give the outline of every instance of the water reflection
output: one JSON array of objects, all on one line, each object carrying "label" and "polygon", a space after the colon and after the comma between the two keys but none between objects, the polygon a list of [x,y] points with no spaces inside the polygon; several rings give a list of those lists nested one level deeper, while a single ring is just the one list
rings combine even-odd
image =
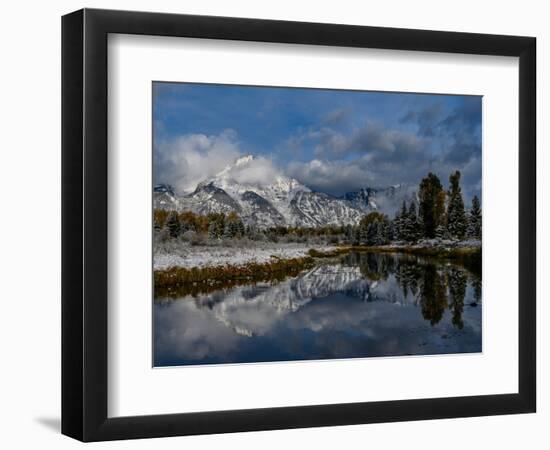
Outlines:
[{"label": "water reflection", "polygon": [[298,276],[281,281],[238,286],[193,296],[187,295],[177,299],[157,298],[154,307],[155,333],[155,366],[215,363],[233,363],[290,360],[476,352],[481,351],[481,277],[459,266],[418,257],[362,253],[351,253],[340,260],[320,265]]}]

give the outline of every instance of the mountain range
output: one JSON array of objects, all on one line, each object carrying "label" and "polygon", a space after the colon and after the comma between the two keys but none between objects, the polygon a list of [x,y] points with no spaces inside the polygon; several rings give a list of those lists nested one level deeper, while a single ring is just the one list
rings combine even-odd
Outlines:
[{"label": "mountain range", "polygon": [[200,214],[236,212],[246,224],[264,228],[281,225],[290,226],[313,227],[319,226],[357,224],[367,212],[378,211],[393,216],[404,199],[410,201],[416,197],[413,186],[401,184],[383,188],[372,188],[368,187],[337,197],[324,193],[314,191],[295,179],[279,173],[269,179],[246,176],[247,170],[254,162],[254,157],[250,155],[240,158],[214,176],[199,183],[193,192],[179,196],[169,184],[157,184],[153,190],[153,208],[182,211],[189,210]]}]

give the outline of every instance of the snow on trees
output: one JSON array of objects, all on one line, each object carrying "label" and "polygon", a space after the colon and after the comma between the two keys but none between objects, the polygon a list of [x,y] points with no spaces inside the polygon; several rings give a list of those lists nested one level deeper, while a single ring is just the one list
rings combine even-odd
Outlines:
[{"label": "snow on trees", "polygon": [[447,229],[452,238],[463,239],[466,233],[467,225],[467,219],[464,207],[464,203],[460,185],[460,179],[461,175],[459,171],[456,171],[449,177],[450,187],[448,194],[447,221]]},{"label": "snow on trees", "polygon": [[169,232],[171,238],[176,238],[180,235],[181,229],[181,224],[180,224],[177,212],[173,211],[168,215],[168,217],[166,221],[166,226]]},{"label": "snow on trees", "polygon": [[475,195],[472,200],[472,205],[469,212],[468,228],[467,233],[468,237],[477,239],[481,239],[482,221],[482,215],[479,198]]}]

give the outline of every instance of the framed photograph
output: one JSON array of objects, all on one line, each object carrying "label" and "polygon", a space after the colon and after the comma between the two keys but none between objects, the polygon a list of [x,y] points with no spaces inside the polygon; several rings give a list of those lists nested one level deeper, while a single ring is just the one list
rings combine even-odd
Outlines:
[{"label": "framed photograph", "polygon": [[93,441],[536,412],[535,220],[536,38],[309,23],[84,9],[63,17],[62,26],[62,243],[62,433],[83,441]]}]

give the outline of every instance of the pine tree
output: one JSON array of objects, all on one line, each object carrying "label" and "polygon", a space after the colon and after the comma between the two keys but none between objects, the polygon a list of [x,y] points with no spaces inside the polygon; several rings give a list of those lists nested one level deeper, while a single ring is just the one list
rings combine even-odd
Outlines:
[{"label": "pine tree", "polygon": [[435,237],[440,240],[444,240],[448,238],[448,234],[446,228],[446,227],[441,224],[436,228],[435,235]]},{"label": "pine tree", "polygon": [[450,187],[448,195],[449,197],[449,202],[447,210],[447,229],[452,237],[460,239],[464,238],[467,226],[467,220],[460,185],[460,177],[461,175],[459,171],[455,171],[449,178],[450,183]]},{"label": "pine tree", "polygon": [[377,226],[377,222],[372,222],[367,225],[366,230],[366,244],[370,246],[375,245],[376,245],[377,232],[378,228]]},{"label": "pine tree", "polygon": [[400,240],[406,240],[406,233],[405,231],[408,213],[406,203],[407,202],[403,201],[400,213],[396,216],[396,220],[397,224],[396,229],[397,238]]},{"label": "pine tree", "polygon": [[386,241],[391,242],[395,240],[396,238],[395,225],[395,221],[393,220],[389,220],[386,227]]},{"label": "pine tree", "polygon": [[245,233],[245,227],[243,221],[240,219],[239,219],[236,224],[236,235],[241,238],[244,237]]},{"label": "pine tree", "polygon": [[218,231],[218,227],[216,223],[217,222],[211,221],[208,228],[208,232],[209,238],[214,239],[215,239],[219,238]]},{"label": "pine tree", "polygon": [[423,227],[423,235],[428,238],[432,238],[435,237],[435,231],[437,227],[441,222],[442,216],[444,212],[444,193],[443,188],[439,179],[436,175],[430,172],[420,183],[418,195],[419,199],[419,214],[422,218],[421,220]]},{"label": "pine tree", "polygon": [[384,245],[386,242],[386,227],[384,222],[378,221],[379,222],[375,222],[376,231],[375,240],[375,245]]},{"label": "pine tree", "polygon": [[210,214],[209,219],[208,234],[211,239],[220,239],[224,236],[225,230],[225,214]]},{"label": "pine tree", "polygon": [[345,229],[345,236],[346,240],[349,244],[353,244],[354,240],[354,230],[353,226],[349,225],[347,225]]},{"label": "pine tree", "polygon": [[177,212],[173,211],[169,215],[166,222],[166,226],[168,229],[171,238],[176,238],[180,235],[181,231],[181,226],[179,221]]},{"label": "pine tree", "polygon": [[479,198],[475,195],[472,200],[472,205],[470,209],[469,215],[468,236],[477,239],[481,239],[482,221],[482,215]]},{"label": "pine tree", "polygon": [[[354,235],[353,244],[356,245],[361,245],[362,237],[361,227],[357,226],[354,230]],[[366,235],[365,238],[366,240]]]},{"label": "pine tree", "polygon": [[231,239],[236,236],[235,222],[233,221],[227,221],[225,224],[223,234],[223,238],[226,239]]},{"label": "pine tree", "polygon": [[405,231],[408,241],[414,242],[419,239],[420,236],[417,215],[416,208],[416,204],[413,202],[411,202],[407,216],[406,227],[406,231]]}]

